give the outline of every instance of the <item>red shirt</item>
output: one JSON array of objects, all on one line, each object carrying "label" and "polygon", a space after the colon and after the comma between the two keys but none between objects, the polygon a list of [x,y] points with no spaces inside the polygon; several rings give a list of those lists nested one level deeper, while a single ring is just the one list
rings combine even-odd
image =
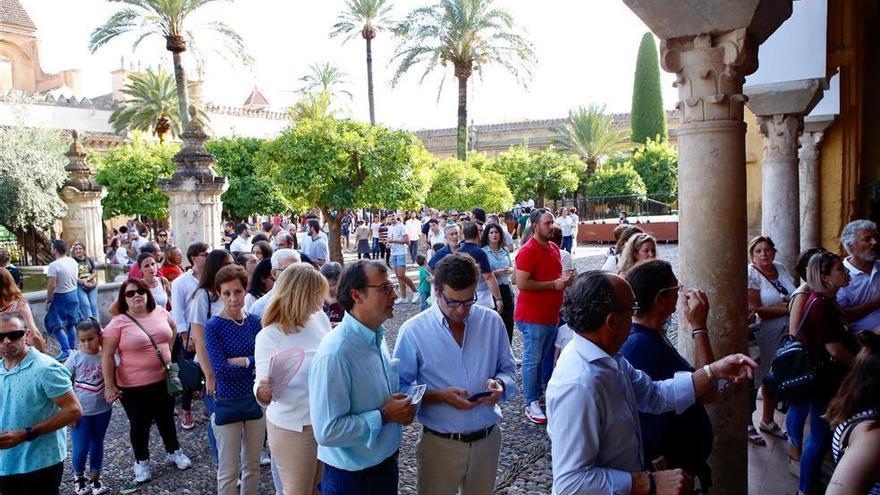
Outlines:
[{"label": "red shirt", "polygon": [[[515,261],[516,270],[528,272],[532,275],[530,279],[541,282],[553,281],[561,277],[562,267],[559,247],[555,243],[549,242],[547,246],[543,246],[532,237],[520,249]],[[520,289],[516,303],[514,320],[536,324],[557,324],[559,320],[559,314],[563,299],[563,291],[559,290],[533,291],[528,291]]]},{"label": "red shirt", "polygon": [[179,276],[183,273],[182,269],[176,265],[164,265],[158,271],[159,275],[165,278],[170,282],[172,282]]}]

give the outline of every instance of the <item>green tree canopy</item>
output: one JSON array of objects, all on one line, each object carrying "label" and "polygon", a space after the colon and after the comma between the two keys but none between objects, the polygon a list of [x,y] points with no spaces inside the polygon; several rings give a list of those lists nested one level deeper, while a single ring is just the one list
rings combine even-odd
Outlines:
[{"label": "green tree canopy", "polygon": [[678,189],[677,171],[678,163],[676,149],[666,141],[655,141],[649,138],[644,146],[636,150],[629,161],[634,169],[638,172],[644,182],[648,194],[667,193],[676,196]]},{"label": "green tree canopy", "polygon": [[586,165],[582,179],[589,178],[603,159],[623,149],[626,136],[625,131],[615,128],[613,116],[605,113],[605,105],[591,104],[586,106],[581,106],[569,112],[568,121],[554,130],[558,133],[553,143],[563,151],[576,154]]},{"label": "green tree canopy", "polygon": [[631,142],[636,143],[645,143],[647,139],[652,139],[664,141],[668,139],[666,115],[663,106],[660,77],[660,71],[658,53],[652,33],[646,32],[643,37],[640,44],[636,64],[632,101],[631,116]]},{"label": "green tree canopy", "polygon": [[504,177],[498,172],[484,166],[488,162],[478,154],[471,154],[466,162],[456,159],[449,159],[439,163],[435,168],[432,184],[427,196],[426,205],[439,209],[470,210],[476,207],[480,207],[492,212],[499,212],[508,210],[513,205],[513,197]]},{"label": "green tree canopy", "polygon": [[256,158],[259,173],[265,173],[279,186],[282,194],[289,200],[301,200],[320,209],[326,222],[330,225],[330,245],[331,259],[342,262],[340,238],[342,216],[351,209],[372,207],[395,208],[413,206],[424,194],[426,185],[421,160],[421,144],[413,134],[405,131],[392,131],[386,128],[353,121],[328,119],[313,120],[307,119],[286,130],[273,141],[266,144]]},{"label": "green tree canopy", "polygon": [[646,193],[646,188],[642,179],[629,163],[625,163],[615,166],[602,165],[598,167],[595,173],[588,181],[585,187],[585,194],[592,197],[601,196],[644,196]]},{"label": "green tree canopy", "polygon": [[575,155],[560,153],[551,146],[539,152],[529,152],[523,144],[495,157],[493,167],[505,177],[507,184],[516,200],[534,199],[538,206],[543,206],[544,198],[557,199],[574,194],[578,190],[580,172],[583,168],[583,164]]},{"label": "green tree canopy", "polygon": [[165,219],[168,214],[168,197],[158,188],[158,179],[171,177],[176,168],[171,158],[180,150],[178,145],[166,143],[150,143],[137,136],[132,142],[109,150],[104,154],[91,153],[91,161],[97,168],[96,181],[107,188],[107,195],[102,201],[104,218],[108,218],[119,215],[138,216],[153,219]]},{"label": "green tree canopy", "polygon": [[208,140],[205,148],[216,157],[215,167],[218,173],[227,177],[229,181],[229,188],[221,197],[223,204],[223,218],[240,220],[252,215],[279,214],[289,210],[290,206],[281,193],[279,186],[268,177],[258,173],[255,158],[266,140],[255,138],[234,137]]}]

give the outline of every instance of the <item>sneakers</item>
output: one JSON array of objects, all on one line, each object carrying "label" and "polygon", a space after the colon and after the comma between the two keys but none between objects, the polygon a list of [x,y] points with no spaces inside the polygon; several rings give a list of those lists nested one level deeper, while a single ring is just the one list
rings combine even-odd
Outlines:
[{"label": "sneakers", "polygon": [[193,418],[192,416],[192,412],[190,411],[183,410],[181,416],[181,427],[185,430],[190,430],[194,428]]},{"label": "sneakers", "polygon": [[547,424],[547,419],[540,406],[539,401],[533,401],[526,407],[525,412],[526,417],[532,422],[536,424]]},{"label": "sneakers", "polygon": [[521,366],[522,364],[522,359],[521,359],[514,357],[514,361],[516,366]]},{"label": "sneakers", "polygon": [[261,453],[260,461],[260,465],[263,466],[267,466],[271,464],[271,458],[267,449],[263,449]]},{"label": "sneakers", "polygon": [[191,461],[180,449],[175,452],[167,455],[166,462],[170,464],[175,464],[179,470],[185,470],[191,467],[192,465]]},{"label": "sneakers", "polygon": [[407,303],[409,301],[405,298],[401,297],[397,299],[396,299],[394,303],[395,305]]},{"label": "sneakers", "polygon": [[102,495],[109,492],[109,488],[103,485],[99,478],[91,481],[91,495]]},{"label": "sneakers", "polygon": [[747,438],[750,443],[760,446],[765,446],[766,442],[764,438],[758,432],[753,425],[749,424],[747,432]]},{"label": "sneakers", "polygon": [[88,484],[88,481],[83,477],[77,477],[73,484],[73,490],[76,495],[91,495],[92,491]]},{"label": "sneakers", "polygon": [[766,423],[762,420],[759,424],[759,430],[766,433],[783,440],[787,439],[787,434],[773,421]]},{"label": "sneakers", "polygon": [[135,482],[138,484],[145,483],[151,479],[151,472],[149,460],[145,460],[143,461],[136,461],[134,464]]},{"label": "sneakers", "polygon": [[414,292],[411,301],[412,304],[416,304],[419,303],[420,297],[419,293],[418,292]]},{"label": "sneakers", "polygon": [[57,361],[62,362],[62,363],[68,359],[70,355],[70,351],[63,351],[54,358]]}]

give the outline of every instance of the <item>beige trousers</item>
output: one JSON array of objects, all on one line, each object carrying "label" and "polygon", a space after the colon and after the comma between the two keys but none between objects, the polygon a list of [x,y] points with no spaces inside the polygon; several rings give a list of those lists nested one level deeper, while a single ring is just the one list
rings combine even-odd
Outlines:
[{"label": "beige trousers", "polygon": [[[217,491],[219,495],[254,495],[258,492],[260,477],[260,456],[265,437],[266,422],[265,416],[261,419],[222,425],[212,424],[218,450]],[[241,483],[239,488],[235,486],[241,474]],[[212,414],[211,422],[215,420]]]},{"label": "beige trousers", "polygon": [[317,459],[317,444],[311,426],[305,426],[302,433],[275,426],[271,421],[267,421],[268,442],[272,457],[276,464],[282,484],[284,495],[311,495],[317,493],[317,485],[321,478],[322,465]]},{"label": "beige trousers", "polygon": [[417,447],[418,475],[418,495],[484,495],[493,493],[502,438],[500,427],[496,426],[490,435],[474,443],[468,443],[442,438],[430,433],[423,431]]}]

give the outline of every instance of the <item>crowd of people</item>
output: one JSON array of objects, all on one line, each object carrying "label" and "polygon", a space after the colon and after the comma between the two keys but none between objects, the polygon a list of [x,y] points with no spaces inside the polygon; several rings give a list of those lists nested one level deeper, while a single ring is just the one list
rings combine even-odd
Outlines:
[{"label": "crowd of people", "polygon": [[[128,266],[104,327],[99,322],[96,266],[82,245],[53,241],[54,261],[48,267],[46,332],[57,340],[61,353],[53,358],[11,271],[0,268],[0,494],[58,493],[68,446],[64,426],[71,426],[73,489],[78,495],[107,493],[101,477],[104,439],[117,400],[128,419],[135,483],[148,483],[152,477],[149,437],[155,423],[169,464],[183,471],[193,465],[179,441],[176,428],[194,428],[193,401],[204,400],[208,441],[216,466],[216,493],[257,494],[261,464],[270,464],[277,494],[397,494],[402,427],[417,421],[421,426],[416,452],[419,494],[492,494],[503,443],[501,403],[522,392],[525,417],[537,425],[546,424],[552,445],[553,491],[558,494],[593,493],[673,494],[711,491],[713,431],[705,406],[744,388],[751,391],[753,413],[762,398],[758,424],[742,425],[752,443],[765,444],[764,434],[786,439],[800,493],[877,493],[880,469],[880,381],[880,287],[877,225],[864,219],[848,224],[840,236],[846,259],[818,247],[802,253],[795,268],[778,264],[772,239],[758,236],[748,244],[747,299],[757,355],[715,356],[707,323],[711,303],[703,290],[681,286],[669,262],[657,258],[657,240],[638,226],[621,222],[603,268],[578,274],[572,258],[578,223],[576,212],[523,206],[516,211],[513,233],[501,218],[483,211],[346,214],[342,220],[341,247],[358,255],[344,266],[330,260],[328,233],[316,217],[271,218],[254,229],[247,223],[226,223],[222,246],[191,244],[184,255],[161,229],[153,242],[135,226],[117,231],[108,244],[108,260]],[[795,397],[781,389],[771,366],[786,337],[800,342],[818,371],[809,393]],[[676,310],[693,342],[694,360],[686,360],[667,339],[668,322]],[[401,305],[417,303],[420,310],[400,327],[392,353],[383,326]],[[822,462],[830,452],[838,466],[828,482],[821,477]],[[512,343],[517,328],[522,342],[521,360],[514,356]],[[785,410],[785,429],[774,419]]]}]

